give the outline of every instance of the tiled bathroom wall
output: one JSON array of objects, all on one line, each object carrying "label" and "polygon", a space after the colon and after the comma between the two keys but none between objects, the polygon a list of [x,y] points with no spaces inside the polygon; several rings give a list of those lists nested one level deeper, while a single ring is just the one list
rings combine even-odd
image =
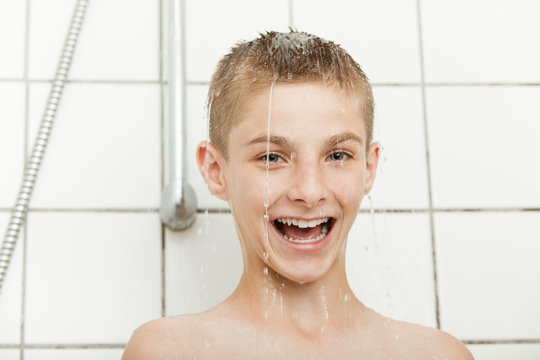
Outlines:
[{"label": "tiled bathroom wall", "polygon": [[[385,315],[446,330],[465,342],[477,359],[540,359],[540,109],[540,49],[538,45],[540,3],[536,0],[369,0],[357,1],[335,0],[185,0],[188,145],[192,155],[197,142],[206,138],[204,103],[209,79],[218,59],[239,39],[253,39],[259,31],[298,28],[341,43],[363,67],[373,83],[376,102],[376,137],[385,147],[376,185],[364,203],[348,240],[348,275],[356,296]],[[163,315],[202,311],[220,302],[234,289],[242,270],[242,259],[227,204],[210,196],[197,172],[193,155],[189,160],[189,182],[198,190],[199,212],[195,226],[181,233],[162,228],[158,213],[161,188],[166,178],[164,144],[166,94],[161,85],[164,81],[166,0],[90,0],[69,78],[30,206],[29,214],[0,295],[0,359],[118,359],[132,331],[143,322]],[[4,0],[0,2],[0,232],[3,236],[22,176],[24,160],[32,146],[75,1],[71,0]]]}]

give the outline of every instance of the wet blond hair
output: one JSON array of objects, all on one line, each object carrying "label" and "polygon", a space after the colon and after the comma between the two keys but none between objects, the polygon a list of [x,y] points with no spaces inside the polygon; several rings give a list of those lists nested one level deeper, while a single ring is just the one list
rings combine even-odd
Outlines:
[{"label": "wet blond hair", "polygon": [[288,33],[268,32],[251,41],[238,43],[220,61],[211,79],[207,101],[207,108],[209,119],[209,140],[228,160],[228,143],[230,131],[240,118],[244,106],[249,103],[250,97],[265,87],[270,87],[272,83],[310,82],[314,81],[336,86],[349,96],[353,96],[361,104],[366,133],[366,148],[372,141],[374,104],[371,86],[367,77],[357,62],[339,45],[308,33],[292,30]]}]

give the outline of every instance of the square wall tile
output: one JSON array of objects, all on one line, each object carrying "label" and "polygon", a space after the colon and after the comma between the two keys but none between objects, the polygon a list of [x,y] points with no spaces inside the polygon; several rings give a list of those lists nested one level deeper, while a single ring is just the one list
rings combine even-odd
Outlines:
[{"label": "square wall tile", "polygon": [[345,0],[338,0],[330,2],[323,0],[296,0],[292,2],[293,8],[293,26],[300,30],[317,35],[342,45],[361,66],[369,78],[374,82],[420,82],[420,69],[418,25],[416,4],[414,0],[351,1]]},{"label": "square wall tile", "polygon": [[[86,14],[81,30],[70,72],[70,78],[140,80],[158,80],[159,66],[159,1],[131,0],[96,0],[88,3]],[[38,1],[30,2],[29,74],[30,78],[53,78],[66,34],[68,30],[74,8],[75,2],[68,0],[54,0],[46,2]]]},{"label": "square wall tile", "polygon": [[185,30],[186,34],[186,59],[187,79],[191,81],[209,81],[220,59],[229,52],[231,47],[240,41],[244,40],[249,41],[257,37],[260,32],[271,31],[288,31],[289,21],[289,0],[260,0],[256,1],[242,0],[221,1],[217,0],[186,0]]},{"label": "square wall tile", "polygon": [[480,340],[485,339],[540,339],[540,310],[538,306],[540,302],[540,261],[540,212],[505,212],[503,213],[445,213],[435,214],[436,247],[437,251],[441,322],[442,329],[462,339]]},{"label": "square wall tile", "polygon": [[24,165],[24,138],[25,116],[25,94],[24,83],[0,82],[0,98],[2,102],[0,106],[0,167],[1,171],[0,180],[0,207],[11,208],[15,203],[17,194],[23,177]]},{"label": "square wall tile", "polygon": [[0,349],[0,358],[3,360],[17,360],[21,359],[21,351],[17,349]]},{"label": "square wall tile", "polygon": [[462,208],[467,207],[529,207],[538,208],[540,201],[540,156],[540,144],[537,139],[540,132],[540,108],[537,103],[540,96],[540,87],[443,87],[427,89],[427,101],[430,155],[431,159],[433,201],[436,207]]},{"label": "square wall tile", "polygon": [[143,323],[161,315],[161,225],[157,214],[121,213],[42,213],[30,213],[28,220],[28,236],[25,341],[30,344],[58,343],[62,344],[101,343],[126,343],[134,330]]},{"label": "square wall tile", "polygon": [[193,226],[184,231],[178,232],[166,231],[166,255],[165,260],[166,282],[166,309],[167,315],[171,315],[202,312],[218,304],[227,298],[234,290],[238,284],[243,270],[243,261],[239,242],[236,235],[233,218],[230,214],[198,214],[197,219]]},{"label": "square wall tile", "polygon": [[347,252],[347,275],[352,289],[361,302],[382,314],[391,318],[434,327],[436,325],[432,254],[428,214],[359,214],[349,234]]},{"label": "square wall tile", "polygon": [[[4,280],[0,290],[0,344],[18,344],[20,341],[20,331],[21,319],[23,264],[24,240],[24,232],[21,231]],[[10,214],[5,212],[0,212],[0,233],[3,239],[9,220]],[[0,358],[3,359],[1,351]]]},{"label": "square wall tile", "polygon": [[370,193],[371,201],[367,197],[362,204],[362,208],[428,208],[428,195],[426,161],[425,136],[423,121],[421,91],[419,87],[376,87],[374,91],[375,105],[375,129],[374,139],[380,142],[382,149],[379,161],[377,177]]},{"label": "square wall tile", "polygon": [[[31,206],[37,207],[90,208],[130,208],[134,207],[151,208],[159,207],[160,190],[161,186],[159,85],[109,84],[68,84],[65,89],[36,186]],[[43,84],[33,84],[31,88],[30,101],[30,123],[29,138],[33,140],[37,131],[50,86]]]},{"label": "square wall tile", "polygon": [[485,345],[469,345],[467,346],[474,356],[475,360],[511,360],[515,359],[524,360],[536,360],[540,359],[540,344],[493,344]]},{"label": "square wall tile", "polygon": [[200,142],[208,139],[208,119],[206,113],[205,106],[208,86],[193,85],[188,87],[187,92],[187,113],[188,119],[187,140],[188,154],[187,152],[188,164],[188,183],[193,186],[197,194],[198,206],[201,209],[229,209],[228,203],[219,199],[211,194],[202,176],[199,171],[196,160],[196,150],[197,146]]},{"label": "square wall tile", "polygon": [[26,349],[24,352],[24,360],[70,360],[74,359],[81,360],[93,360],[97,359],[102,360],[116,360],[120,359],[123,353],[123,349]]},{"label": "square wall tile", "polygon": [[532,45],[538,42],[540,3],[536,0],[479,0],[475,1],[459,0],[455,1],[431,0],[421,2],[425,74],[427,82],[540,82],[540,47]]},{"label": "square wall tile", "polygon": [[24,78],[24,53],[25,43],[26,21],[26,1],[14,0],[4,0],[0,2],[0,47],[2,50],[2,56],[0,56],[0,78]]}]

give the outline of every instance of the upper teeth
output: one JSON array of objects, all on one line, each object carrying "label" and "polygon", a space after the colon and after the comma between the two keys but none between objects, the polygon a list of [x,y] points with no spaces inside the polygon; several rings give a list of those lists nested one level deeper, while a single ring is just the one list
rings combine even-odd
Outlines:
[{"label": "upper teeth", "polygon": [[282,222],[280,223],[291,225],[291,224],[296,226],[300,228],[312,228],[317,226],[323,223],[325,223],[330,219],[328,218],[323,218],[311,220],[305,220],[289,218],[278,218],[277,221]]}]

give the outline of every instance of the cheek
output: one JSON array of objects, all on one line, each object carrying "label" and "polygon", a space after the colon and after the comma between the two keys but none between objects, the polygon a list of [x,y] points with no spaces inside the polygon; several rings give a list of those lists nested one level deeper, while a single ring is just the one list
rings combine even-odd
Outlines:
[{"label": "cheek", "polygon": [[235,171],[230,172],[228,178],[228,185],[232,202],[237,203],[242,202],[244,208],[246,204],[249,204],[256,207],[264,208],[264,204],[266,189],[266,185],[265,174],[260,175],[260,171],[254,171],[254,169],[237,167]]},{"label": "cheek", "polygon": [[346,170],[342,169],[333,173],[329,176],[331,183],[328,185],[336,198],[342,205],[344,207],[357,209],[359,206],[364,194],[364,173],[357,168],[351,168]]}]

